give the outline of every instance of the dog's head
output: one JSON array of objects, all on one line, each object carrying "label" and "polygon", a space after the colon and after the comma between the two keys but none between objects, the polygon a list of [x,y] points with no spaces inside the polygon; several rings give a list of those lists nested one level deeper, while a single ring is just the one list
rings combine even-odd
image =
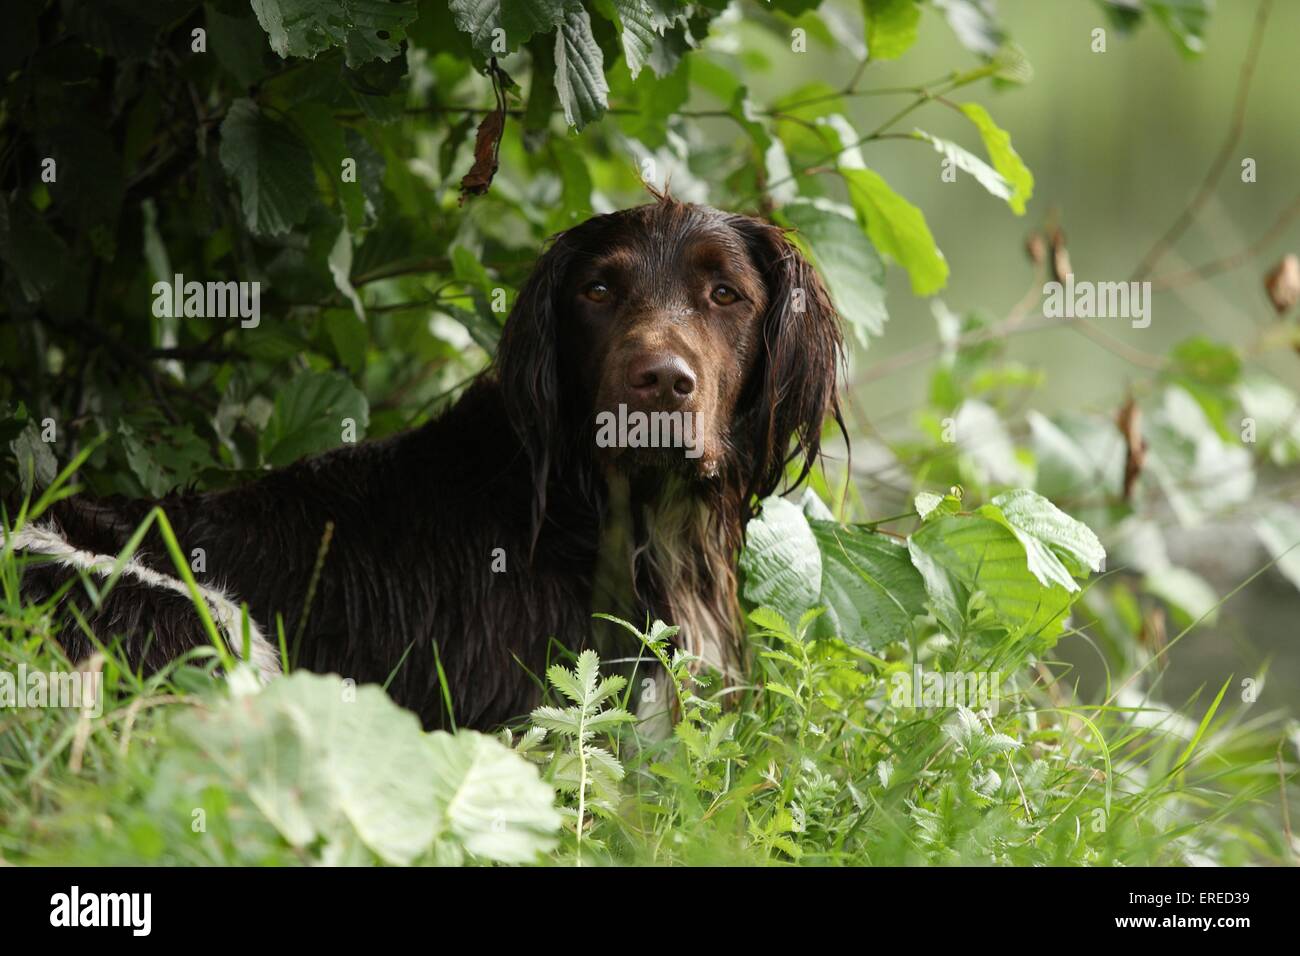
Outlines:
[{"label": "dog's head", "polygon": [[843,348],[836,315],[820,279],[780,228],[753,218],[667,199],[594,218],[556,237],[525,285],[504,330],[496,367],[512,424],[532,459],[542,496],[549,476],[576,460],[594,461],[627,472],[675,471],[701,483],[723,480],[747,496],[772,494],[792,459],[802,456],[801,481],[819,452],[821,427],[828,413],[839,417],[835,386]]}]

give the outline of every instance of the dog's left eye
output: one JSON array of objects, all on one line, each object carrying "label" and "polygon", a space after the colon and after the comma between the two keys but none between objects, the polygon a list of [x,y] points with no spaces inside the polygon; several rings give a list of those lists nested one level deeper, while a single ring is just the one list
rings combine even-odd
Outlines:
[{"label": "dog's left eye", "polygon": [[603,303],[609,300],[612,294],[610,288],[605,284],[601,282],[592,282],[582,290],[582,295],[589,300],[596,303]]},{"label": "dog's left eye", "polygon": [[729,305],[739,301],[740,297],[738,293],[730,287],[723,285],[719,285],[712,290],[711,299],[716,303],[720,305]]}]

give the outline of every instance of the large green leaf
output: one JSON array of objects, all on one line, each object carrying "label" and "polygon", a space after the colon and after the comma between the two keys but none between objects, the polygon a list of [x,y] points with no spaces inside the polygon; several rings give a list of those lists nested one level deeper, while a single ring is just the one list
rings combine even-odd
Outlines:
[{"label": "large green leaf", "polygon": [[885,285],[884,266],[871,243],[857,222],[828,204],[801,201],[791,203],[782,208],[781,215],[790,226],[797,230],[793,238],[802,246],[822,275],[838,312],[849,325],[861,345],[867,347],[869,336],[880,336],[888,316],[885,304]]},{"label": "large green leaf", "polygon": [[[475,732],[425,734],[414,715],[396,705],[376,684],[356,687],[338,677],[300,671],[276,681],[258,693],[225,699],[215,706],[197,708],[177,721],[182,744],[169,753],[160,771],[158,794],[185,792],[191,795],[222,790],[236,803],[246,800],[289,844],[328,862],[364,862],[356,853],[363,847],[384,863],[407,864],[442,846],[504,863],[525,862],[553,846],[560,819],[553,805],[553,792],[540,779],[535,767],[496,741]],[[241,807],[230,811],[232,825],[249,825]]]},{"label": "large green leaf", "polygon": [[801,509],[783,498],[771,496],[763,501],[761,514],[747,523],[746,544],[739,563],[744,574],[744,598],[756,605],[765,605],[778,611],[791,622],[797,622],[804,612],[818,603],[822,573],[822,565],[816,539]]},{"label": "large green leaf", "polygon": [[556,34],[555,49],[555,89],[569,125],[580,129],[603,115],[607,107],[608,85],[604,73],[603,54],[592,33],[590,19],[584,8],[567,9],[562,23]]},{"label": "large green leaf", "polygon": [[979,509],[979,513],[1008,527],[1024,546],[1030,571],[1045,586],[1057,584],[1069,591],[1080,590],[1074,577],[1100,570],[1105,557],[1104,549],[1090,528],[1061,511],[1047,499],[1030,490],[1018,489],[997,496]]},{"label": "large green leaf", "polygon": [[369,423],[369,407],[365,397],[343,373],[304,371],[281,388],[276,397],[272,414],[261,436],[262,457],[272,465],[280,466],[288,464],[306,455],[336,447],[342,441],[344,418],[354,421],[357,441],[363,438]]},{"label": "large green leaf", "polygon": [[1225,441],[1194,397],[1185,388],[1170,386],[1164,391],[1161,405],[1148,415],[1144,435],[1148,444],[1147,469],[1155,476],[1178,520],[1188,526],[1195,526],[1210,515],[1250,500],[1255,488],[1255,474],[1251,453],[1235,441]]},{"label": "large green leaf", "polygon": [[290,128],[264,115],[251,99],[239,99],[232,104],[221,127],[220,160],[228,175],[238,184],[243,215],[248,228],[259,235],[272,236],[286,233],[306,219],[316,198],[316,188],[310,152],[307,147]]},{"label": "large green leaf", "polygon": [[923,577],[932,608],[940,623],[954,635],[986,629],[1004,630],[1016,636],[1035,636],[1049,646],[1060,633],[1073,598],[1070,590],[1056,583],[1045,587],[1031,570],[1023,543],[1006,524],[978,514],[953,516],[926,522],[907,542],[913,563]]},{"label": "large green leaf", "polygon": [[[470,35],[474,49],[485,57],[501,56],[518,48],[536,34],[548,32],[563,21],[566,7],[572,7],[572,0],[448,0],[457,28]],[[493,46],[499,37],[504,41],[504,50]]]},{"label": "large green leaf", "polygon": [[430,802],[436,815],[435,840],[451,838],[476,857],[507,863],[526,863],[553,848],[562,817],[554,806],[554,791],[542,781],[535,767],[496,740],[471,731],[461,731],[454,736],[440,731],[427,740],[437,768]]},{"label": "large green leaf", "polygon": [[659,76],[665,76],[673,70],[686,42],[678,35],[670,35],[669,30],[684,13],[673,0],[612,0],[622,29],[621,36],[624,56],[632,76],[636,77],[644,66],[649,66]]},{"label": "large green leaf", "polygon": [[920,297],[937,293],[947,282],[949,267],[932,234],[920,209],[894,191],[880,175],[868,168],[842,168],[841,172],[847,184],[851,201],[875,247],[909,271],[913,292]]},{"label": "large green leaf", "polygon": [[829,521],[811,521],[810,525],[821,552],[822,573],[817,603],[828,609],[819,621],[848,643],[876,650],[891,642],[906,640],[911,635],[913,618],[925,613],[926,594],[923,579],[912,564],[906,546],[888,537],[863,527],[845,526]]},{"label": "large green leaf", "polygon": [[333,47],[344,47],[348,66],[356,67],[377,58],[386,61],[399,54],[407,28],[417,17],[416,0],[252,0],[252,7],[269,38],[272,49],[282,57],[294,56],[311,57]]}]

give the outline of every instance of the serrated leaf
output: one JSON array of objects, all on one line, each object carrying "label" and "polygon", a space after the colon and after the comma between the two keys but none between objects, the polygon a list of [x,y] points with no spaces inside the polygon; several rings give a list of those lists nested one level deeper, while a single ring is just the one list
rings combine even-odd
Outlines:
[{"label": "serrated leaf", "polygon": [[863,6],[868,54],[872,61],[896,60],[916,43],[920,18],[920,8],[914,0],[863,0]]},{"label": "serrated leaf", "polygon": [[1078,591],[1079,586],[1073,577],[1100,570],[1105,554],[1102,545],[1090,528],[1061,511],[1047,499],[1028,489],[1018,489],[997,496],[987,505],[980,507],[979,513],[1006,525],[1021,542],[1025,549],[1030,570],[1043,585],[1058,584],[1068,591]]},{"label": "serrated leaf", "polygon": [[859,343],[866,348],[870,336],[882,336],[888,315],[885,303],[885,271],[883,263],[860,225],[850,217],[824,205],[810,202],[793,202],[782,208],[781,215],[796,231],[792,238],[801,246],[822,275],[837,311],[849,325]]},{"label": "serrated leaf", "polygon": [[[469,852],[484,859],[507,863],[527,863],[553,848],[561,821],[551,788],[542,781],[536,767],[491,737],[468,730],[453,735],[441,732],[430,735],[427,743],[434,757],[437,772],[431,788],[431,803],[439,818],[435,838],[452,837]],[[406,768],[396,765],[393,769],[399,773]]]},{"label": "serrated leaf", "polygon": [[893,190],[879,174],[867,168],[842,168],[841,172],[849,189],[850,199],[874,246],[909,272],[913,293],[919,296],[933,295],[947,284],[949,268],[930,231],[923,214],[918,208]]},{"label": "serrated leaf", "polygon": [[298,136],[286,126],[264,115],[251,99],[238,99],[230,107],[221,128],[220,160],[223,167],[239,188],[244,219],[249,229],[258,235],[273,236],[286,233],[305,220],[315,200],[315,181],[310,151]]},{"label": "serrated leaf", "polygon": [[603,55],[591,31],[590,17],[584,8],[566,8],[564,19],[556,33],[555,48],[555,88],[568,124],[579,130],[603,115],[606,109],[609,87],[604,75]]},{"label": "serrated leaf", "polygon": [[342,373],[303,371],[277,392],[272,414],[261,436],[262,457],[273,466],[287,465],[306,455],[337,447],[343,440],[344,418],[353,420],[357,440],[363,438],[369,423],[369,407],[365,396]]},{"label": "serrated leaf", "polygon": [[252,7],[269,38],[272,49],[282,57],[297,56],[310,58],[332,47],[344,47],[348,66],[355,68],[377,58],[387,62],[399,53],[406,29],[417,17],[416,0],[252,0]]},{"label": "serrated leaf", "polygon": [[815,603],[818,596],[822,571],[820,554],[815,537],[800,508],[781,497],[769,497],[763,501],[761,515],[747,523],[746,544],[739,563],[745,575],[744,596],[750,603],[774,608],[791,622],[797,621],[804,611]]},{"label": "serrated leaf", "polygon": [[[563,21],[566,7],[571,6],[571,0],[449,0],[448,5],[457,28],[470,35],[473,48],[485,58],[500,57],[517,49],[537,33],[546,33]],[[504,49],[495,48],[494,44],[500,37],[504,42]]]},{"label": "serrated leaf", "polygon": [[977,127],[994,168],[1013,189],[1013,193],[1008,199],[1008,203],[1017,216],[1024,213],[1026,204],[1032,196],[1034,187],[1033,175],[1013,147],[1008,133],[997,125],[983,106],[973,102],[960,105],[960,109]]},{"label": "serrated leaf", "polygon": [[810,524],[821,553],[822,572],[818,602],[826,606],[825,629],[856,646],[875,650],[892,642],[906,640],[912,632],[912,618],[925,612],[926,593],[923,580],[912,564],[906,547],[885,536],[861,527],[843,526],[833,522],[815,521]]},{"label": "serrated leaf", "polygon": [[962,147],[950,141],[939,138],[918,129],[912,134],[928,142],[955,167],[968,173],[990,193],[1000,199],[1010,202],[1013,196],[1013,189],[1006,179],[986,163]]},{"label": "serrated leaf", "polygon": [[1025,549],[1014,533],[1005,525],[981,515],[948,517],[924,524],[907,542],[913,563],[923,577],[931,605],[942,625],[956,636],[966,630],[972,595],[980,591],[985,608],[992,611],[987,626],[1006,630],[1015,635],[1037,635],[1047,643],[1059,635],[1072,600],[1071,592],[1059,585],[1044,587],[1030,570]]},{"label": "serrated leaf", "polygon": [[642,68],[649,65],[657,75],[663,76],[671,71],[671,65],[664,55],[665,33],[676,21],[678,14],[672,7],[671,2],[666,3],[659,0],[612,0],[622,29],[621,36],[624,56],[632,76],[637,78]]}]

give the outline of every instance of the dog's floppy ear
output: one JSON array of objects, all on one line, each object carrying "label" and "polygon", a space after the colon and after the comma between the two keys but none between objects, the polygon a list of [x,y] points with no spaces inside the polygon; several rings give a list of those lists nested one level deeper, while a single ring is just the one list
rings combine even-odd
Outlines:
[{"label": "dog's floppy ear", "polygon": [[534,540],[539,530],[546,507],[547,488],[557,453],[562,447],[564,437],[561,433],[561,392],[559,378],[559,297],[572,254],[564,233],[555,238],[525,283],[507,320],[498,346],[495,367],[507,415],[512,428],[530,458],[535,492],[533,511]]},{"label": "dog's floppy ear", "polygon": [[845,433],[837,395],[837,381],[843,362],[843,344],[838,319],[829,295],[815,270],[780,227],[745,216],[735,216],[730,223],[745,238],[755,264],[767,282],[768,304],[762,327],[762,350],[750,393],[753,397],[746,412],[750,415],[754,460],[747,493],[762,498],[777,491],[789,462],[802,457],[802,466],[794,485],[803,482],[819,455],[822,425],[829,414]]}]

